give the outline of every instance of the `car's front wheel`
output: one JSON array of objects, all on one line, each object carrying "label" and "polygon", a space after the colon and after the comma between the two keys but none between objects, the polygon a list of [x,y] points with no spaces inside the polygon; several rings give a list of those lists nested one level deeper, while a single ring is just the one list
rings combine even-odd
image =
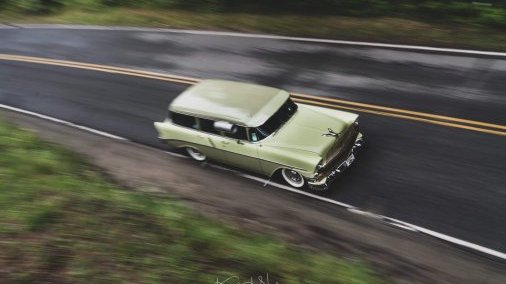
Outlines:
[{"label": "car's front wheel", "polygon": [[198,150],[194,148],[188,147],[186,147],[186,151],[190,157],[197,161],[202,161],[206,160],[206,156]]},{"label": "car's front wheel", "polygon": [[286,169],[282,169],[282,175],[284,179],[287,183],[293,187],[298,188],[304,187],[303,186],[305,182],[304,178],[301,174],[294,170],[288,169],[284,168]]}]

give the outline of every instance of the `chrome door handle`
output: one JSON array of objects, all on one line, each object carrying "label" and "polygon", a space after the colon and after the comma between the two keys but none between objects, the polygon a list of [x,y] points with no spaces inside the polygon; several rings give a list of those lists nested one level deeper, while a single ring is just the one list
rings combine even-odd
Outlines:
[{"label": "chrome door handle", "polygon": [[230,144],[230,142],[224,141],[222,141],[222,144]]}]

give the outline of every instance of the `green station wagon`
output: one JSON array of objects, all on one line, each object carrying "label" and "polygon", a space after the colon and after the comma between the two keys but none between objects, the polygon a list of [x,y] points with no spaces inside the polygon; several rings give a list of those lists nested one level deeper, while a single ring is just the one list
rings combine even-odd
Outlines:
[{"label": "green station wagon", "polygon": [[229,165],[271,177],[278,172],[289,185],[299,188],[306,184],[312,189],[326,189],[336,176],[351,165],[355,158],[356,151],[363,145],[363,137],[358,128],[357,114],[302,104],[298,104],[292,101],[288,92],[278,89],[259,85],[217,80],[204,80],[183,92],[169,105],[169,117],[162,122],[155,122],[155,126],[162,141],[176,147],[184,148],[194,160],[203,161],[209,158]]}]

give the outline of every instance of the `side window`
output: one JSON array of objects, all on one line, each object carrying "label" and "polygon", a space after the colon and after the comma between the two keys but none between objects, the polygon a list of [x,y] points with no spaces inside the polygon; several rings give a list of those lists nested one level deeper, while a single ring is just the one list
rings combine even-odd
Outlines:
[{"label": "side window", "polygon": [[250,141],[253,142],[257,142],[265,138],[266,137],[259,129],[255,128],[251,128],[249,129],[250,137]]},{"label": "side window", "polygon": [[241,126],[235,126],[235,132],[233,133],[226,133],[225,135],[228,137],[236,139],[244,140],[248,140],[247,137],[247,135],[246,128]]},{"label": "side window", "polygon": [[200,122],[200,126],[201,130],[209,133],[216,134],[220,134],[219,132],[215,130],[214,125],[214,121],[212,120],[207,119],[199,118]]},{"label": "side window", "polygon": [[171,117],[173,122],[178,125],[191,128],[196,129],[198,128],[197,123],[195,118],[191,116],[177,113],[173,112],[171,112]]}]

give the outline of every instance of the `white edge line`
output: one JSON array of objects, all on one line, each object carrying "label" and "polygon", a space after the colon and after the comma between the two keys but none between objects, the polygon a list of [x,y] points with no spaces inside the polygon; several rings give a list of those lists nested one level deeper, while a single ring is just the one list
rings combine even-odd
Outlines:
[{"label": "white edge line", "polygon": [[125,31],[161,32],[172,33],[179,33],[199,35],[206,35],[225,36],[249,38],[256,38],[267,39],[284,40],[304,42],[323,43],[357,46],[361,46],[383,48],[389,48],[407,50],[426,51],[475,55],[484,55],[491,56],[506,57],[506,52],[500,52],[473,50],[450,48],[441,48],[425,46],[379,43],[358,41],[337,40],[320,38],[295,37],[276,35],[233,32],[210,31],[198,30],[173,29],[159,28],[130,27],[112,26],[82,25],[43,24],[12,24],[20,28],[43,29],[63,29],[86,30],[102,30]]},{"label": "white edge line", "polygon": [[422,227],[389,217],[384,217],[392,221],[402,225],[410,227],[421,233],[452,243],[471,249],[503,259],[506,259],[506,254],[495,250],[491,249],[466,241],[450,236],[441,233]]},{"label": "white edge line", "polygon": [[440,233],[421,227],[415,225],[411,225],[420,232],[442,240],[449,242],[481,252],[490,255],[503,259],[503,260],[506,259],[506,254],[472,243],[462,240]]},{"label": "white edge line", "polygon": [[440,233],[433,231],[429,229],[408,223],[391,217],[380,215],[370,212],[361,210],[354,206],[334,200],[299,190],[258,177],[238,172],[238,175],[264,184],[269,182],[269,184],[278,188],[303,195],[325,202],[340,206],[346,208],[349,212],[373,218],[397,227],[411,231],[418,232],[452,243],[478,251],[487,254],[503,259],[506,259],[506,254],[495,250],[491,249],[466,241]]},{"label": "white edge line", "polygon": [[166,154],[180,158],[184,158],[187,159],[190,157],[177,153],[168,151],[164,151]]},{"label": "white edge line", "polygon": [[285,185],[270,181],[266,179],[247,174],[241,173],[238,175],[252,180],[260,181],[263,185],[267,183],[272,186],[291,192],[306,196],[322,201],[336,205],[347,209],[352,209],[357,207],[348,204],[327,198],[314,194],[294,188]]},{"label": "white edge line", "polygon": [[418,232],[452,243],[478,251],[487,254],[495,256],[502,259],[506,259],[506,254],[466,241],[453,237],[422,227],[409,223],[393,218],[354,208],[349,210],[350,212],[380,220],[391,225],[409,230]]},{"label": "white edge line", "polygon": [[59,119],[49,116],[33,112],[2,104],[0,104],[0,108],[1,108],[33,116],[61,124],[79,129],[96,134],[102,136],[118,140],[127,141],[128,141],[128,139],[108,133],[87,127]]},{"label": "white edge line", "polygon": [[[418,232],[452,243],[478,251],[490,255],[503,259],[506,259],[506,254],[495,250],[491,249],[469,242],[437,232],[393,218],[362,210],[354,206],[334,200],[296,189],[288,186],[272,182],[263,178],[258,177],[217,165],[209,164],[211,166],[216,168],[233,172],[239,176],[265,184],[268,182],[272,186],[319,200],[346,208],[349,212],[377,219],[398,227],[409,230]],[[49,116],[30,111],[25,110],[3,104],[0,104],[0,108],[29,115],[65,125],[71,127],[79,129],[116,140],[129,141],[128,139],[101,131],[59,119]],[[181,157],[188,158],[185,156],[174,152],[164,151],[167,154],[177,157]]]}]

